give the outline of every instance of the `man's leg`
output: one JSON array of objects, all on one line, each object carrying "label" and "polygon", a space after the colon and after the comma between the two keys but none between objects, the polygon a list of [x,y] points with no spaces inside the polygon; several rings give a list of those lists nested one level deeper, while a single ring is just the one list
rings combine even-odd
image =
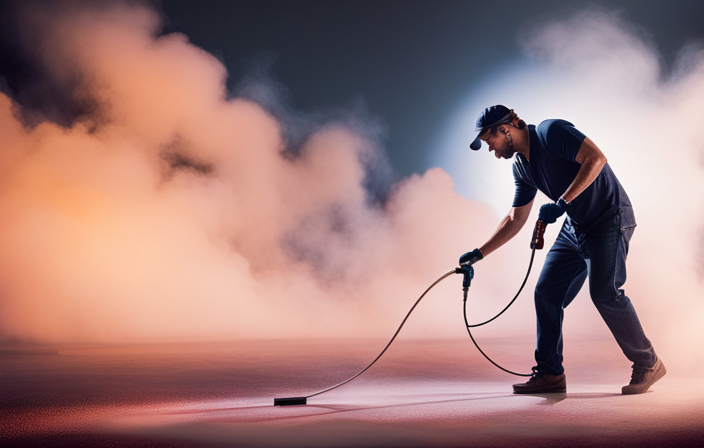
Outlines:
[{"label": "man's leg", "polygon": [[665,367],[657,357],[651,343],[646,336],[632,303],[621,288],[626,280],[626,259],[630,240],[635,227],[622,228],[618,217],[613,220],[608,220],[586,236],[583,245],[590,268],[589,278],[590,292],[593,302],[625,355],[633,364],[633,374],[630,385],[623,387],[623,394],[642,393],[666,373]]},{"label": "man's leg", "polygon": [[530,381],[513,385],[514,393],[528,393],[563,392],[567,389],[562,360],[562,330],[563,310],[574,298],[582,286],[587,275],[586,264],[579,253],[571,224],[566,221],[555,243],[547,255],[535,292],[535,301],[537,324],[537,346],[535,354],[537,366],[533,368],[533,374]]},{"label": "man's leg", "polygon": [[564,315],[564,309],[569,305],[581,288],[587,276],[587,266],[579,250],[571,224],[566,222],[547,256],[535,290],[535,301],[537,324],[537,345],[535,357],[539,370],[543,371],[552,375],[561,375],[564,371],[562,364],[563,356],[562,324]]},{"label": "man's leg", "polygon": [[583,247],[588,258],[590,295],[596,307],[624,353],[628,359],[638,366],[651,367],[655,364],[657,358],[650,342],[645,334],[635,310],[630,300],[621,288],[626,281],[626,260],[629,243],[634,228],[621,229],[616,221],[608,221],[585,237]]}]

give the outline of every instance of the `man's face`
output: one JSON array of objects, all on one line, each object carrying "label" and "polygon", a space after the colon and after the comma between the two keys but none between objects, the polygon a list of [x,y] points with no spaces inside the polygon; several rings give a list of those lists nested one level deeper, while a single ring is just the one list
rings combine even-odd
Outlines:
[{"label": "man's face", "polygon": [[488,131],[481,135],[480,139],[488,144],[490,153],[493,150],[496,157],[508,159],[512,158],[515,153],[512,140],[508,135],[508,126],[504,125],[499,125],[495,133]]}]

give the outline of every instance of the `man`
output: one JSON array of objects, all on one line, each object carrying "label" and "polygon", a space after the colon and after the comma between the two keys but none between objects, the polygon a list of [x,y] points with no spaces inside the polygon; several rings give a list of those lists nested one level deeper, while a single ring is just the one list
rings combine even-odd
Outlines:
[{"label": "man", "polygon": [[590,293],[593,302],[627,358],[633,363],[631,382],[622,388],[623,395],[643,393],[667,372],[645,335],[633,306],[621,287],[626,281],[626,258],[630,240],[636,224],[630,201],[599,148],[569,122],[562,120],[547,120],[536,126],[528,125],[504,105],[486,108],[478,117],[476,127],[479,134],[469,147],[478,151],[483,140],[498,158],[510,159],[515,155],[513,170],[516,189],[512,208],[485,244],[460,258],[460,263],[475,263],[502,246],[517,234],[527,221],[538,189],[555,202],[542,205],[538,219],[551,224],[565,212],[567,217],[558,236],[547,256],[535,290],[537,329],[536,365],[529,381],[512,386],[515,393],[566,392],[566,380],[562,363],[563,340],[562,335],[563,309],[570,304],[588,276]]}]

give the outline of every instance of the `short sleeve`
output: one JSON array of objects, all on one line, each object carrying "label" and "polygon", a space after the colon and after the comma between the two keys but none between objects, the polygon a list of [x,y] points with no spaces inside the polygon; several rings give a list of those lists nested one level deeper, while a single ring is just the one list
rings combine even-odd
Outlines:
[{"label": "short sleeve", "polygon": [[546,149],[555,156],[575,163],[577,154],[586,136],[570,123],[564,120],[549,120],[539,125],[538,134],[543,136]]},{"label": "short sleeve", "polygon": [[537,191],[537,188],[524,181],[518,168],[515,164],[513,167],[513,173],[515,185],[516,188],[512,207],[521,207],[526,205],[532,201],[536,195]]}]

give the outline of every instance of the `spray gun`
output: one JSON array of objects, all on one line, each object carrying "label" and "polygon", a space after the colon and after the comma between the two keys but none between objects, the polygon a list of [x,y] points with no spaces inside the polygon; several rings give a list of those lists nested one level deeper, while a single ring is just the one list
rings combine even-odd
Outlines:
[{"label": "spray gun", "polygon": [[467,262],[460,264],[460,267],[455,268],[455,274],[463,274],[463,298],[465,302],[467,300],[468,292],[472,280],[474,275],[474,269],[470,262]]},{"label": "spray gun", "polygon": [[[474,269],[472,266],[472,261],[466,261],[468,262],[461,263],[459,267],[455,268],[455,274],[463,274],[463,296],[465,302],[467,300],[468,290],[474,275]],[[547,224],[545,221],[539,219],[536,223],[531,239],[530,248],[534,250],[541,250],[544,246],[544,234],[546,230]]]}]

